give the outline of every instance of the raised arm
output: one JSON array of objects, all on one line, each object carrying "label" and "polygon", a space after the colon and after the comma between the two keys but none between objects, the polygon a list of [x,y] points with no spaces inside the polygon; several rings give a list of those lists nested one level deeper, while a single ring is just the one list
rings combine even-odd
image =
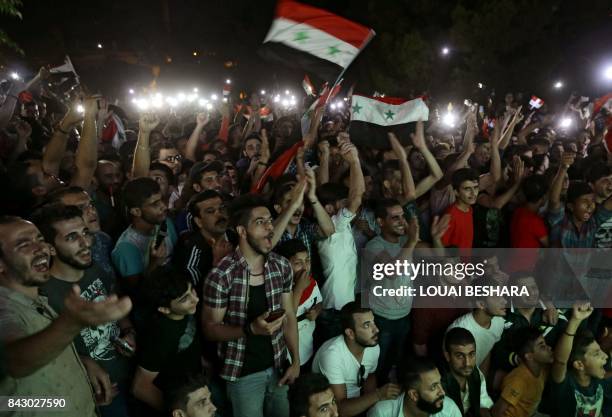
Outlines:
[{"label": "raised arm", "polygon": [[85,112],[84,117],[83,129],[75,158],[76,173],[71,180],[71,185],[79,186],[84,189],[88,189],[91,184],[97,164],[98,147],[96,122],[98,111],[98,98],[89,97],[85,99],[83,104]]},{"label": "raised arm", "polygon": [[185,157],[192,161],[196,161],[196,152],[199,142],[200,135],[204,128],[208,123],[210,119],[209,113],[203,113],[205,112],[197,114],[196,119],[196,126],[190,136],[186,145],[185,152]]},{"label": "raised arm", "polygon": [[561,195],[565,176],[569,168],[573,163],[575,159],[575,154],[571,153],[563,152],[560,165],[551,187],[549,198],[549,210],[554,212],[559,210],[561,206]]},{"label": "raised arm", "polygon": [[61,161],[65,152],[68,138],[71,129],[75,127],[82,119],[82,115],[77,111],[76,104],[72,103],[69,108],[68,111],[54,131],[51,139],[45,149],[43,156],[42,163],[43,171],[48,174],[59,176],[59,172]]},{"label": "raised arm", "polygon": [[335,231],[335,227],[329,215],[318,199],[316,193],[316,180],[314,171],[310,168],[306,168],[305,175],[308,189],[307,194],[308,199],[311,204],[313,211],[321,232],[324,237],[330,237]]},{"label": "raised arm", "polygon": [[416,132],[412,140],[414,145],[422,154],[430,170],[430,174],[424,178],[416,185],[415,192],[416,199],[418,198],[426,193],[443,177],[443,173],[438,163],[426,144],[424,133],[424,124],[420,119],[416,126]]},{"label": "raised arm", "polygon": [[577,303],[573,305],[572,316],[568,322],[565,330],[561,335],[554,350],[554,361],[551,370],[551,374],[552,380],[556,383],[560,383],[564,381],[566,376],[568,366],[568,362],[577,330],[583,320],[588,318],[593,313],[593,307],[588,303]]},{"label": "raised arm", "polygon": [[394,133],[390,132],[388,134],[390,144],[392,149],[398,158],[398,161],[402,177],[402,181],[403,195],[400,203],[403,207],[408,202],[416,199],[416,190],[413,178],[407,159],[406,151],[401,145]]},{"label": "raised arm", "polygon": [[322,185],[329,182],[329,166],[330,146],[328,140],[323,140],[318,143],[319,161],[319,167],[317,171],[317,181],[318,185]]},{"label": "raised arm", "polygon": [[137,143],[134,155],[132,170],[132,178],[144,177],[148,175],[151,161],[150,145],[149,142],[150,134],[160,121],[157,115],[149,114],[145,114],[141,116],[139,124],[139,131]]},{"label": "raised arm", "polygon": [[525,176],[524,162],[516,155],[513,160],[513,183],[505,192],[499,195],[482,193],[478,198],[478,203],[487,208],[495,208],[500,209],[510,202],[513,197],[519,189],[522,182]]},{"label": "raised arm", "polygon": [[302,178],[293,188],[291,192],[291,204],[288,209],[283,211],[279,217],[275,221],[272,242],[273,248],[279,242],[282,235],[286,229],[289,222],[295,211],[302,205],[306,186],[306,178]]},{"label": "raised arm", "polygon": [[348,134],[342,131],[339,136],[341,137],[346,135],[346,141],[343,141],[340,151],[343,158],[349,163],[350,175],[349,179],[350,183],[347,209],[352,213],[357,213],[362,202],[363,196],[365,192],[365,182],[357,150],[355,146],[348,141]]}]

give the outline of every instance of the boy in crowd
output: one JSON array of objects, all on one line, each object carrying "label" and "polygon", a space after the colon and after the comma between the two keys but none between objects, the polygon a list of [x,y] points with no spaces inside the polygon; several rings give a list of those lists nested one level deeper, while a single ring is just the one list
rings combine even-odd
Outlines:
[{"label": "boy in crowd", "polygon": [[288,259],[292,267],[294,279],[293,296],[293,305],[296,306],[296,315],[298,323],[298,335],[301,366],[309,368],[308,365],[313,355],[313,335],[316,325],[316,320],[322,308],[322,297],[317,284],[311,274],[311,263],[306,246],[299,239],[291,239],[280,244],[275,248],[275,252]]},{"label": "boy in crowd", "polygon": [[[501,338],[504,328],[506,309],[505,309],[507,302],[503,297],[497,296],[490,296],[476,298],[476,307],[473,311],[458,318],[449,326],[449,330],[456,327],[461,327],[467,329],[474,337],[476,344],[476,364],[486,376],[490,366],[490,353],[493,347]],[[471,284],[476,287],[486,285],[487,279],[475,279]]]},{"label": "boy in crowd", "polygon": [[[83,219],[81,210],[74,206],[66,206],[58,204],[44,207],[35,213],[33,219],[47,242],[51,243],[54,249],[53,261],[50,271],[50,278],[40,289],[48,297],[49,305],[60,314],[64,309],[64,301],[76,283],[80,289],[80,296],[88,301],[99,302],[108,299],[115,290],[115,279],[94,263],[92,251],[92,241],[93,237]],[[96,375],[96,379],[92,381],[98,398],[107,400],[112,399],[110,404],[101,407],[102,416],[117,417],[127,416],[127,396],[131,367],[127,357],[131,355],[136,346],[135,331],[127,317],[119,321],[111,322],[95,327],[83,328],[74,343],[83,363],[90,373]],[[121,347],[120,343],[127,343],[130,350]]]},{"label": "boy in crowd", "polygon": [[167,403],[172,417],[214,417],[217,409],[211,398],[211,392],[205,377],[201,374],[190,378],[174,387],[165,393],[166,405]]},{"label": "boy in crowd", "polygon": [[578,332],[579,325],[593,313],[593,307],[588,303],[575,303],[572,310],[572,315],[564,332],[560,337],[554,351],[554,361],[551,372],[552,387],[551,392],[553,405],[551,414],[556,417],[585,416],[610,416],[612,403],[611,379],[606,377],[605,366],[608,360],[608,356],[601,348],[593,336],[587,332]]},{"label": "boy in crowd", "polygon": [[454,172],[452,178],[452,184],[455,194],[455,203],[446,210],[446,215],[450,217],[449,226],[442,238],[442,243],[447,247],[451,246],[458,248],[472,248],[474,235],[473,212],[472,206],[476,203],[479,190],[478,173],[470,168],[462,168]]},{"label": "boy in crowd", "polygon": [[447,396],[452,399],[462,412],[462,416],[483,417],[490,417],[489,409],[494,405],[487,391],[487,386],[485,377],[476,365],[476,343],[474,337],[468,330],[458,327],[449,330],[444,339],[444,355],[448,368],[442,379],[442,383]]},{"label": "boy in crowd", "polygon": [[332,390],[329,382],[325,376],[317,373],[311,373],[299,377],[291,387],[289,391],[290,409],[289,417],[338,417],[338,407]]},{"label": "boy in crowd", "polygon": [[461,417],[462,415],[459,409],[451,399],[445,396],[445,392],[442,383],[441,376],[433,361],[427,358],[408,358],[403,366],[402,379],[402,393],[397,398],[379,402],[368,412],[367,417],[393,417],[397,416],[412,417],[426,417],[432,415],[439,417]]},{"label": "boy in crowd", "polygon": [[165,410],[163,393],[168,391],[176,380],[189,375],[195,375],[202,371],[200,340],[195,315],[197,305],[199,300],[193,287],[185,275],[168,267],[158,267],[146,278],[142,287],[142,297],[148,308],[150,315],[149,325],[142,337],[142,346],[138,355],[138,365],[132,385],[132,391],[135,397],[157,411]]},{"label": "boy in crowd", "polygon": [[492,409],[492,417],[528,417],[534,415],[540,403],[549,374],[550,366],[554,359],[552,350],[538,329],[530,326],[519,329],[515,334],[516,353],[521,363],[503,379],[500,398]]},{"label": "boy in crowd", "polygon": [[356,416],[367,411],[371,407],[379,401],[396,398],[400,391],[399,386],[389,383],[378,389],[375,373],[379,357],[380,349],[378,345],[378,332],[372,311],[366,308],[362,308],[354,301],[345,305],[341,311],[342,326],[344,333],[329,340],[322,345],[315,355],[312,368],[313,372],[320,373],[327,377],[337,402],[340,413],[344,416]]}]

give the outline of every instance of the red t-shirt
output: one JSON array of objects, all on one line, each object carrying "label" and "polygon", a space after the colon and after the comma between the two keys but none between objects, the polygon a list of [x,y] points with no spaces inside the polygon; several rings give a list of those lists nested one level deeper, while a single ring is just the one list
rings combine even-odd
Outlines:
[{"label": "red t-shirt", "polygon": [[522,206],[515,209],[510,226],[510,230],[511,246],[514,248],[538,248],[542,246],[539,240],[548,235],[548,229],[543,218],[536,213],[530,210],[526,207]]},{"label": "red t-shirt", "polygon": [[442,242],[444,246],[448,247],[450,246],[460,248],[472,248],[473,244],[474,229],[473,226],[473,211],[471,206],[467,212],[465,212],[459,209],[455,203],[446,210],[446,214],[450,214],[451,218],[450,219],[449,226],[442,238]]}]

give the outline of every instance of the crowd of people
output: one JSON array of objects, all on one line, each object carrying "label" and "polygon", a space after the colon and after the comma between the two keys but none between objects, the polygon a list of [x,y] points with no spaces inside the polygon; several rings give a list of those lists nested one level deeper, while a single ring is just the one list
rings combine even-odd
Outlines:
[{"label": "crowd of people", "polygon": [[[3,193],[0,232],[0,394],[12,397],[59,397],[67,400],[65,415],[117,417],[290,416],[449,417],[612,416],[610,311],[577,300],[571,308],[560,308],[540,294],[543,286],[555,283],[555,274],[540,276],[515,267],[509,275],[496,259],[489,259],[484,281],[529,287],[529,296],[508,299],[495,295],[476,297],[470,309],[446,299],[436,309],[410,297],[368,297],[369,283],[359,280],[365,250],[381,262],[413,258],[417,250],[500,248],[612,248],[612,159],[605,143],[607,110],[585,117],[576,97],[561,110],[533,109],[509,92],[502,101],[466,106],[456,127],[445,126],[440,120],[418,121],[410,138],[388,134],[388,143],[372,145],[350,140],[350,112],[320,106],[302,123],[302,113],[288,111],[255,92],[242,102],[229,100],[208,111],[142,112],[136,120],[99,96],[81,96],[62,111],[51,111],[44,84],[30,85],[0,139]],[[409,275],[385,277],[387,289],[411,284]],[[26,406],[9,416],[47,415]],[[572,128],[559,128],[560,119],[572,116]],[[452,285],[453,277],[440,276],[440,282]]]}]

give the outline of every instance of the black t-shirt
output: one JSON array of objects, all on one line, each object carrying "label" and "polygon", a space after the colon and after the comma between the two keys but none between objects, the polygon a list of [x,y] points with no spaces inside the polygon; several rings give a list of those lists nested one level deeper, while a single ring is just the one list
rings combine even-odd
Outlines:
[{"label": "black t-shirt", "polygon": [[161,315],[152,322],[141,341],[138,359],[139,366],[149,371],[159,373],[153,383],[163,392],[177,380],[182,380],[189,375],[201,373],[202,369],[200,338],[197,331],[197,324],[194,315],[185,316],[182,320],[173,320]]},{"label": "black t-shirt", "polygon": [[591,378],[591,384],[587,387],[583,387],[578,384],[571,372],[568,372],[565,379],[560,385],[551,381],[550,393],[552,398],[548,398],[553,409],[551,414],[557,417],[596,416],[610,417],[612,414],[612,379],[601,379]]},{"label": "black t-shirt", "polygon": [[[124,382],[129,378],[130,370],[129,359],[118,352],[111,340],[112,336],[120,336],[120,329],[118,323],[114,321],[94,327],[84,327],[74,342],[78,353],[84,356],[88,356],[94,360],[108,372],[112,382]],[[114,292],[114,277],[110,274],[94,264],[86,270],[82,279],[78,282],[81,292],[81,297],[89,301],[99,302],[104,300]],[[41,288],[41,293],[48,297],[49,305],[59,314],[64,308],[64,300],[75,283],[63,281],[52,276]]]},{"label": "black t-shirt", "polygon": [[[274,356],[271,336],[251,335],[247,337],[243,367],[241,373],[241,377],[268,369],[274,365]],[[250,286],[247,313],[247,319],[249,323],[268,310],[265,289],[265,284],[257,286]]]}]

